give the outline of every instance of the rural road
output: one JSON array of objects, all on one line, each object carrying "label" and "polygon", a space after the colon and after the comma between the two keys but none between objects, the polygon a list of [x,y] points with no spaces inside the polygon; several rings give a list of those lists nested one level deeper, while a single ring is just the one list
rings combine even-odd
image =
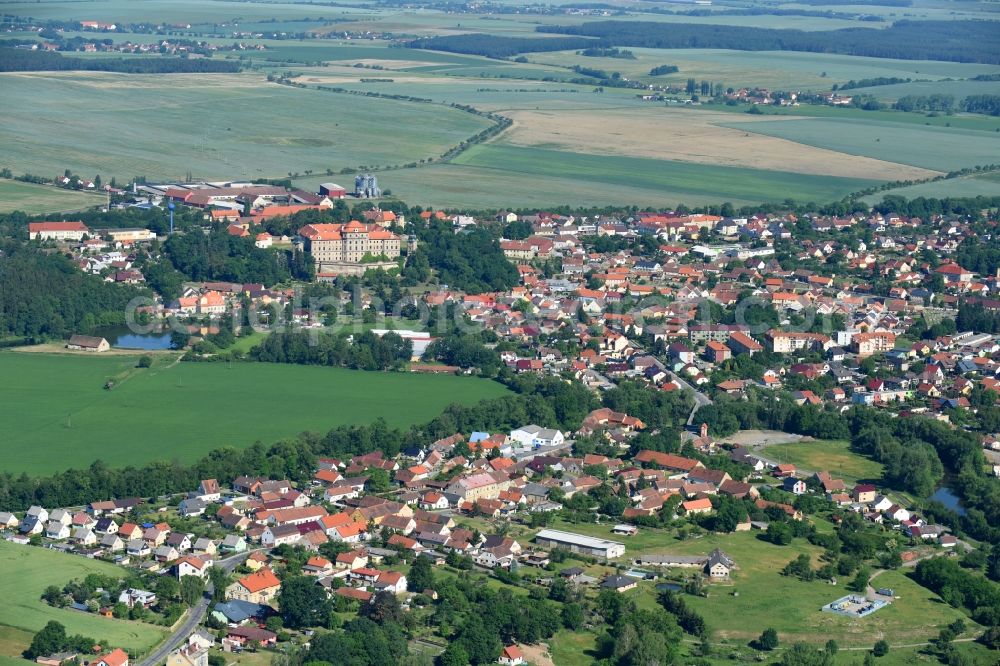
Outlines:
[{"label": "rural road", "polygon": [[[197,604],[189,609],[181,623],[170,636],[146,657],[137,663],[137,666],[159,666],[165,662],[168,655],[179,647],[197,627],[206,614],[214,588],[209,581],[205,594]],[[215,565],[230,573],[253,551],[247,551],[216,562]]]}]

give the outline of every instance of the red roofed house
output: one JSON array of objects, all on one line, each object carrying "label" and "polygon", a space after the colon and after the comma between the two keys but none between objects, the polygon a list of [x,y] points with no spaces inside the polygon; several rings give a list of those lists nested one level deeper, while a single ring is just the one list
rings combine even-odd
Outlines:
[{"label": "red roofed house", "polygon": [[681,507],[684,513],[688,515],[693,515],[710,513],[712,510],[712,504],[710,499],[705,497],[681,503]]},{"label": "red roofed house", "polygon": [[508,666],[517,666],[526,663],[521,651],[517,645],[511,645],[503,648],[501,655],[498,659],[498,663]]},{"label": "red roofed house", "polygon": [[705,356],[707,360],[713,363],[721,363],[731,358],[732,352],[724,343],[711,340],[706,343]]},{"label": "red roofed house", "polygon": [[402,573],[394,571],[386,571],[381,573],[376,581],[374,586],[376,590],[393,592],[395,594],[401,594],[407,592],[407,579]]},{"label": "red roofed house", "polygon": [[938,267],[935,272],[942,276],[946,283],[969,282],[973,279],[973,273],[954,263],[949,262]]},{"label": "red roofed house", "polygon": [[665,469],[678,471],[689,472],[695,468],[704,466],[700,461],[679,456],[650,450],[642,450],[635,456],[634,460],[641,463],[648,464],[655,464]]},{"label": "red roofed house", "polygon": [[255,572],[243,577],[229,586],[226,590],[226,598],[262,604],[267,604],[277,596],[281,587],[281,582],[269,568],[263,568]]},{"label": "red roofed house", "polygon": [[100,657],[96,660],[92,662],[92,666],[129,666],[129,656],[125,651],[119,648],[117,648]]}]

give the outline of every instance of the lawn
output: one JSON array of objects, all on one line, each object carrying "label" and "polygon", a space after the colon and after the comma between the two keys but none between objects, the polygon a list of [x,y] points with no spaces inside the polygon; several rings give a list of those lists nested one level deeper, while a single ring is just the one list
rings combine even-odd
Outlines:
[{"label": "lawn", "polygon": [[75,211],[103,204],[106,198],[98,195],[35,184],[8,180],[0,180],[0,213],[8,213],[14,211],[20,211],[30,214],[41,214],[58,213]]},{"label": "lawn", "polygon": [[123,647],[133,655],[159,642],[164,634],[161,628],[142,623],[108,618],[66,609],[52,608],[39,599],[44,589],[49,585],[61,586],[75,578],[81,578],[91,573],[101,573],[105,575],[122,575],[125,571],[113,565],[81,557],[29,546],[21,546],[0,540],[0,597],[5,601],[0,607],[0,650],[5,657],[16,657],[29,643],[33,633],[39,631],[49,620],[56,620],[65,625],[68,634],[80,634],[102,641],[103,645]]},{"label": "lawn", "polygon": [[762,453],[769,459],[779,463],[789,463],[810,471],[828,471],[836,478],[841,478],[850,484],[863,480],[868,481],[880,479],[882,474],[882,465],[850,450],[848,441],[842,440],[832,441],[805,441],[771,445],[762,449]]},{"label": "lawn", "polygon": [[240,75],[138,75],[48,72],[0,75],[6,106],[0,137],[6,165],[16,172],[56,173],[68,168],[82,176],[127,179],[139,173],[153,179],[183,179],[189,172],[196,178],[251,178],[284,177],[290,172],[338,173],[344,167],[398,164],[434,157],[492,124],[488,120],[441,105],[344,95],[267,83],[259,72]]},{"label": "lawn", "polygon": [[553,663],[557,666],[577,666],[594,663],[597,657],[596,643],[597,637],[594,633],[584,631],[574,632],[563,630],[558,632],[548,641],[549,649]]},{"label": "lawn", "polygon": [[[132,370],[136,356],[89,357],[80,355],[0,352],[0,375],[6,378],[0,389],[0,422],[5,432],[0,448],[5,453],[2,469],[13,473],[45,474],[72,467],[84,467],[99,458],[112,466],[139,465],[156,459],[191,462],[211,450],[225,446],[245,447],[256,441],[268,443],[306,431],[324,432],[337,425],[369,423],[380,416],[392,426],[404,426],[430,420],[451,403],[469,404],[505,394],[503,386],[487,380],[452,376],[367,372],[324,367],[253,363],[214,364],[182,363],[165,367],[163,359],[149,370]],[[128,376],[110,391],[103,388],[108,377]]]}]

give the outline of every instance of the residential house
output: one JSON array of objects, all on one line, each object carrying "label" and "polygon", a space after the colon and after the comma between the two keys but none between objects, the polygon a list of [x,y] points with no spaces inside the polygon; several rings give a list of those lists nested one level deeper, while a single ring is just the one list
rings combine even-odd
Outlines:
[{"label": "residential house", "polygon": [[226,598],[263,604],[269,604],[278,594],[281,587],[280,579],[268,568],[263,568],[237,580],[226,589]]}]

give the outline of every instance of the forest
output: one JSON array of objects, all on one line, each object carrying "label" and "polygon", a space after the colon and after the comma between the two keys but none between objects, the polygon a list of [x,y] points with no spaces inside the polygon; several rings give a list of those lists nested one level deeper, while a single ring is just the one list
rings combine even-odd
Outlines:
[{"label": "forest", "polygon": [[[987,239],[982,236],[965,238],[959,245],[955,254],[955,261],[964,268],[985,275],[995,274],[996,270],[1000,267],[1000,238],[994,233]],[[978,329],[974,329],[988,331],[989,329]]]},{"label": "forest", "polygon": [[35,247],[11,243],[0,245],[0,323],[0,337],[10,335],[42,340],[46,338],[64,338],[76,333],[89,333],[100,327],[124,323],[126,306],[132,298],[143,295],[144,291],[136,287],[105,282],[101,277],[83,273],[65,255],[40,253]]},{"label": "forest", "polygon": [[0,72],[39,71],[64,71],[71,70],[112,72],[133,74],[184,73],[234,73],[240,71],[240,64],[236,62],[203,58],[162,57],[140,57],[132,58],[104,57],[98,58],[66,56],[56,52],[10,48],[0,48]]},{"label": "forest", "polygon": [[[1000,64],[1000,39],[993,24],[987,21],[912,21],[902,20],[883,30],[856,28],[822,31],[808,31],[724,25],[692,24],[634,21],[600,21],[564,26],[553,25],[539,26],[537,32],[567,35],[564,39],[543,40],[475,34],[418,39],[410,43],[411,47],[486,56],[496,58],[508,58],[519,53],[617,47],[624,46],[650,48],[714,48],[759,51],[773,50],[811,52],[912,60],[932,60]],[[584,38],[595,38],[597,41],[580,42]]]},{"label": "forest", "polygon": [[628,46],[654,48],[721,48],[753,51],[770,50],[801,51],[885,58],[956,61],[1000,64],[1000,39],[993,23],[984,21],[912,21],[902,20],[883,30],[859,28],[811,32],[789,29],[774,29],[737,26],[690,24],[668,24],[660,22],[625,21],[600,21],[571,26],[539,26],[537,31],[599,38],[605,46]]}]

